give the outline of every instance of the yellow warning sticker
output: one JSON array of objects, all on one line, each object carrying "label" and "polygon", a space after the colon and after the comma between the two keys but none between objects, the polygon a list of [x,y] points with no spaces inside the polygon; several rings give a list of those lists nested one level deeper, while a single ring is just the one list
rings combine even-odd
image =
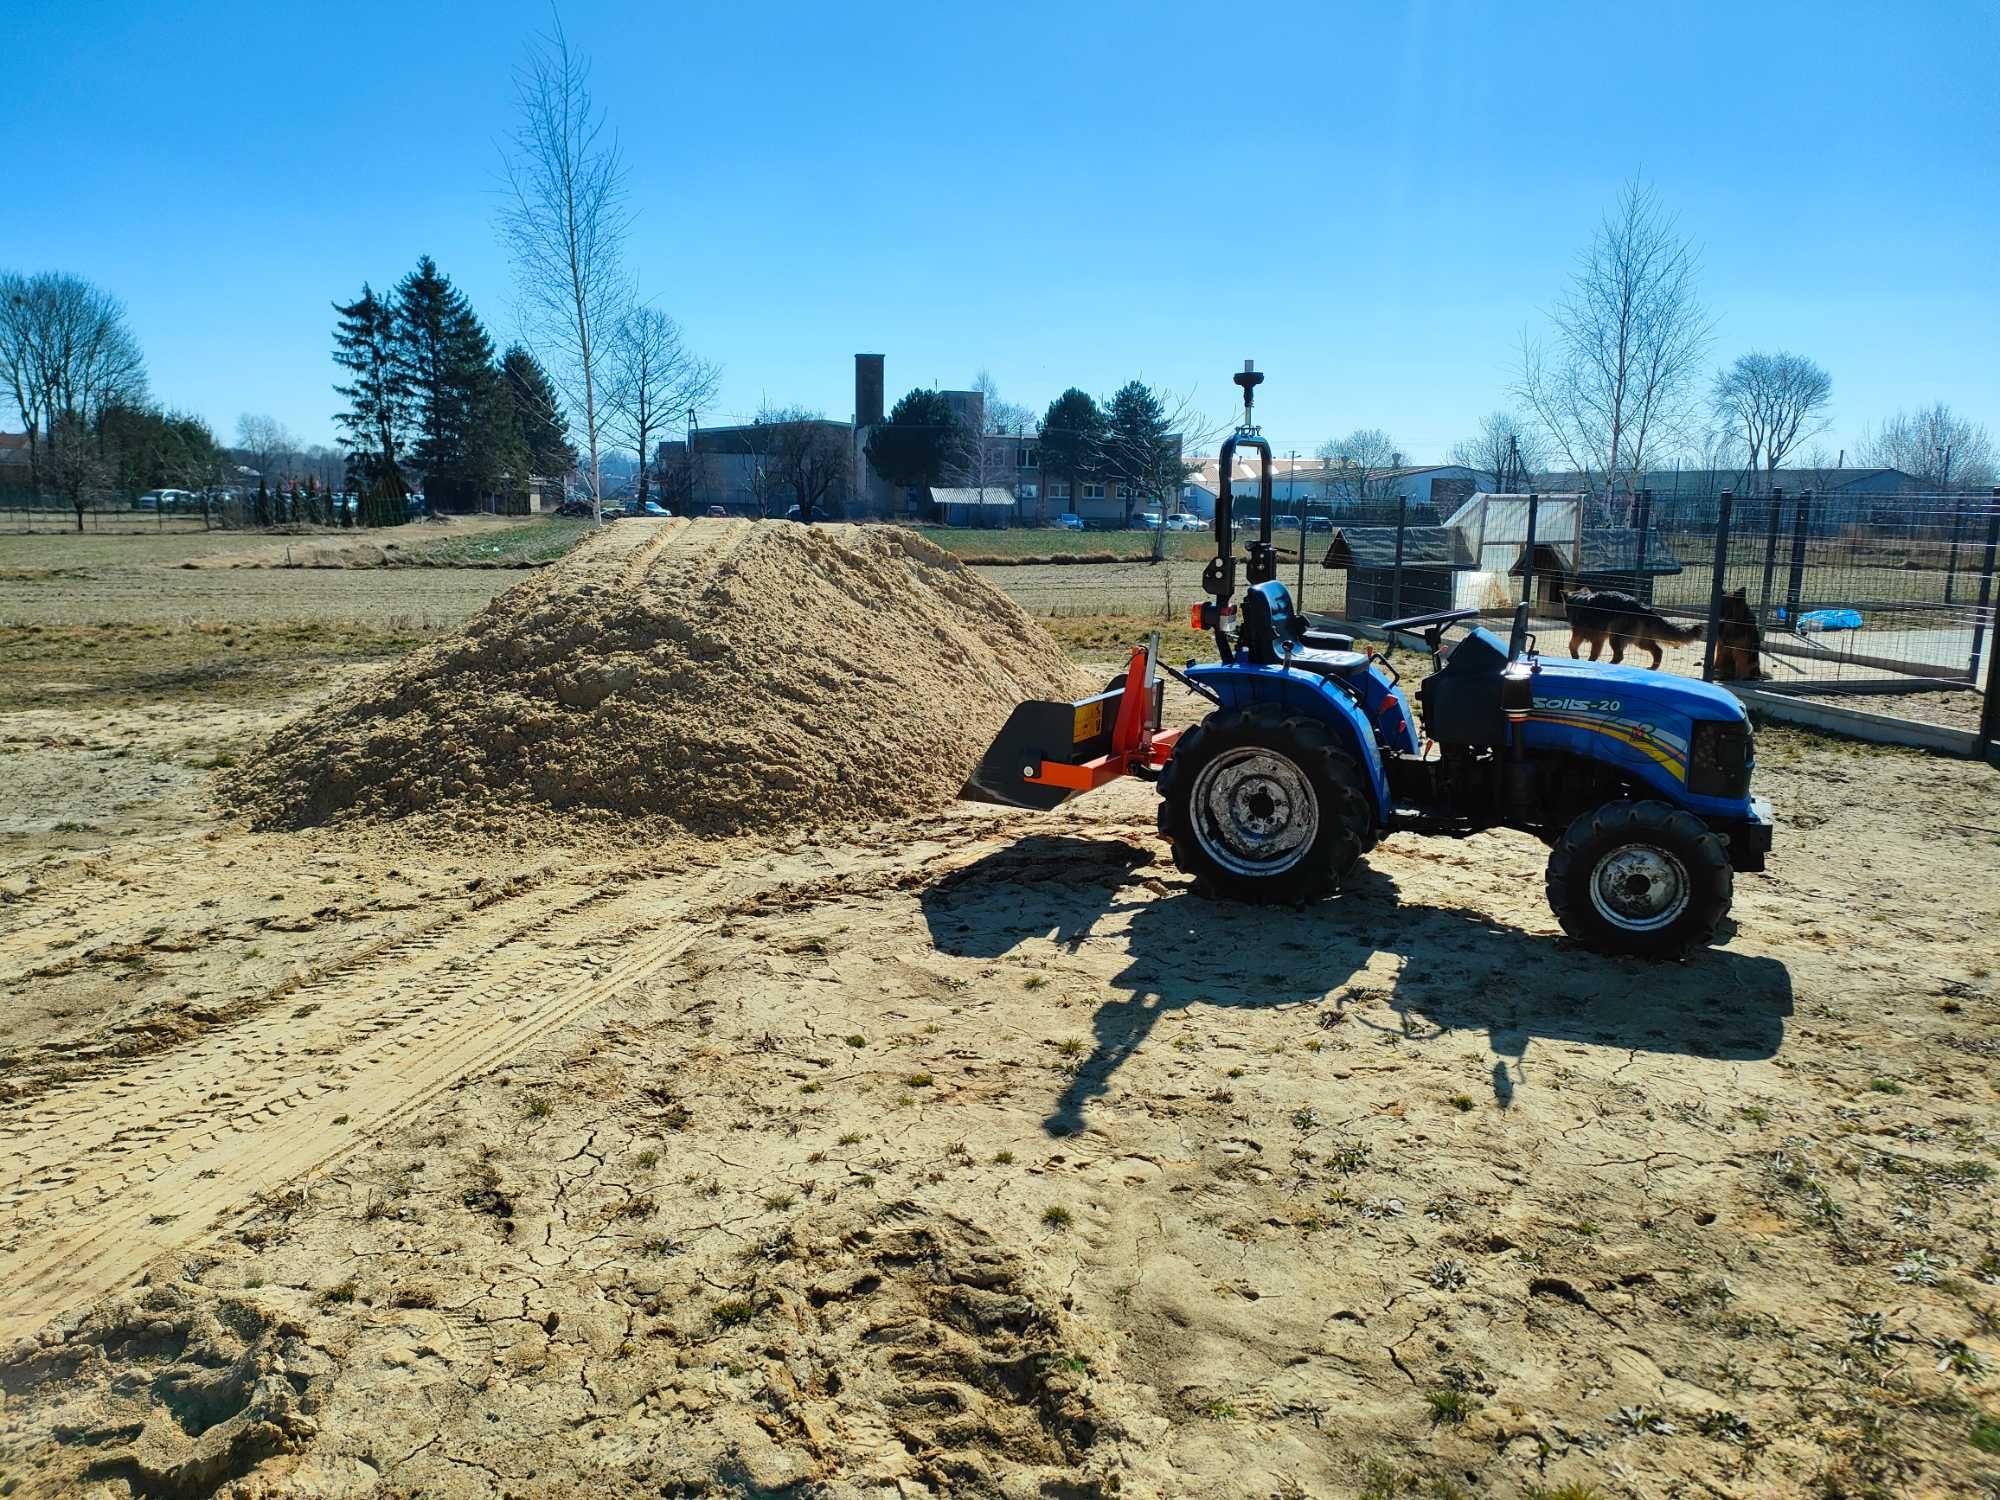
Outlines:
[{"label": "yellow warning sticker", "polygon": [[1076,705],[1074,710],[1073,743],[1080,744],[1097,737],[1102,732],[1103,700],[1098,699]]}]

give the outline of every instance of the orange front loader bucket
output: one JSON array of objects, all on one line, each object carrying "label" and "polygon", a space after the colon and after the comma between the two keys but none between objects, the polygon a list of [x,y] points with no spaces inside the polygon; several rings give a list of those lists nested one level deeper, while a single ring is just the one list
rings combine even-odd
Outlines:
[{"label": "orange front loader bucket", "polygon": [[1123,775],[1163,766],[1182,730],[1160,731],[1164,686],[1156,671],[1158,635],[1134,653],[1122,680],[1106,691],[1076,702],[1031,701],[1018,705],[985,753],[960,795],[964,798],[1035,810],[1047,810]]}]

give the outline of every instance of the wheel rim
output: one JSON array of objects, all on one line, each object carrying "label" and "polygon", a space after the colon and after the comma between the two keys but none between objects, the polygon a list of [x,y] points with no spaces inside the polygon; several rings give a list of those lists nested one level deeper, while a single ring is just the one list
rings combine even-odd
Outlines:
[{"label": "wheel rim", "polygon": [[1232,874],[1261,877],[1280,874],[1297,864],[1313,846],[1319,830],[1320,806],[1310,781],[1295,762],[1277,751],[1251,745],[1223,753],[1203,768],[1196,779],[1191,798],[1193,834],[1208,858]]},{"label": "wheel rim", "polygon": [[1599,915],[1616,927],[1631,932],[1651,932],[1670,925],[1688,908],[1692,886],[1683,862],[1671,852],[1650,844],[1630,844],[1615,848],[1602,857],[1593,872],[1590,884],[1591,901]]}]

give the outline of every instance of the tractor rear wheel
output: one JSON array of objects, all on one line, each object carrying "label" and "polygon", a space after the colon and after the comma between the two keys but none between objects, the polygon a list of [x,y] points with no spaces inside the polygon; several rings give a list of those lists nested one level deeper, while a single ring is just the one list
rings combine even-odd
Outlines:
[{"label": "tractor rear wheel", "polygon": [[1576,818],[1555,844],[1547,867],[1546,886],[1550,906],[1567,935],[1585,946],[1604,953],[1675,958],[1710,942],[1733,897],[1733,874],[1723,839],[1692,814],[1659,801],[1610,801]]},{"label": "tractor rear wheel", "polygon": [[1160,778],[1159,828],[1171,843],[1176,866],[1196,877],[1199,890],[1251,902],[1296,904],[1334,891],[1371,842],[1373,820],[1360,769],[1322,724],[1266,703],[1246,709],[1219,710],[1182,736]]}]

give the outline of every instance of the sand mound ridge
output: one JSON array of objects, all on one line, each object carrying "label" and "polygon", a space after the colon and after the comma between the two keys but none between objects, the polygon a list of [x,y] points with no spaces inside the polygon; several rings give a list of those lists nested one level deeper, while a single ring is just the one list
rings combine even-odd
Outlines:
[{"label": "sand mound ridge", "polygon": [[502,826],[524,810],[658,818],[697,836],[856,823],[909,814],[950,800],[1013,705],[1024,697],[1071,697],[1077,677],[1061,650],[1020,609],[948,554],[902,528],[711,520],[618,523],[533,579],[497,597],[456,636],[417,652],[360,692],[310,711],[280,730],[229,788],[260,828],[439,814],[462,826]]}]

